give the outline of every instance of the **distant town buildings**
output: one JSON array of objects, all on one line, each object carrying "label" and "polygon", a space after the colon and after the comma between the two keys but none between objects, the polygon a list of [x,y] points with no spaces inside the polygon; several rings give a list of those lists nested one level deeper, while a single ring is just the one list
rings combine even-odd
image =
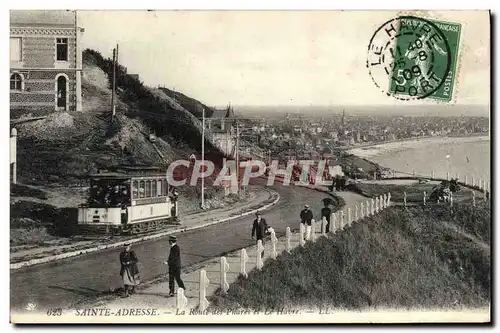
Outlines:
[{"label": "distant town buildings", "polygon": [[234,111],[231,105],[228,105],[225,109],[219,110],[214,110],[212,116],[206,119],[206,125],[208,130],[212,133],[213,139],[215,143],[222,152],[228,156],[235,156],[235,148],[236,144],[235,139],[235,128],[233,127]]},{"label": "distant town buildings", "polygon": [[11,10],[10,15],[10,103],[11,109],[32,109],[52,111],[82,111],[81,73],[82,69],[82,51],[80,45],[80,39],[84,29],[78,28],[76,11],[62,10]]}]

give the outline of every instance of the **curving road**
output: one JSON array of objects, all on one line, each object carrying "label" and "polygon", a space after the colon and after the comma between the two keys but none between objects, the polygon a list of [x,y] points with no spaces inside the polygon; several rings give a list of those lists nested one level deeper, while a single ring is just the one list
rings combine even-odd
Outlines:
[{"label": "curving road", "polygon": [[[11,310],[24,312],[28,303],[34,303],[39,310],[56,307],[69,307],[109,293],[110,288],[121,287],[119,272],[120,267],[118,258],[121,247],[50,263],[23,268],[11,272],[10,278],[11,296]],[[182,255],[182,263],[184,268],[240,248],[255,244],[251,239],[251,228],[254,216],[248,216],[239,219],[188,232],[176,234]],[[322,206],[321,200],[328,195],[301,187],[276,185],[274,189],[279,192],[281,199],[277,205],[264,212],[263,216],[276,231],[278,236],[284,234],[287,226],[297,230],[299,224],[299,213],[305,203],[310,204],[316,217]],[[167,237],[133,245],[133,249],[138,256],[141,280],[151,280],[165,273],[163,262],[167,258],[169,249]],[[351,205],[358,201],[367,199],[352,193],[345,193],[344,196],[347,204]]]}]

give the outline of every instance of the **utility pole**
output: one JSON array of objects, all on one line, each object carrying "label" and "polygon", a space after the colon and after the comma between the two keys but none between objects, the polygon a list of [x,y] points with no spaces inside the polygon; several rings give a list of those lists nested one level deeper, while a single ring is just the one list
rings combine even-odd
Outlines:
[{"label": "utility pole", "polygon": [[240,169],[239,160],[239,134],[240,136],[239,129],[239,124],[240,123],[236,122],[236,169],[237,187],[237,192],[239,195],[239,188],[240,190],[239,181],[239,173]]},{"label": "utility pole", "polygon": [[[206,109],[202,108],[202,162],[203,172],[205,171],[204,162],[204,149],[205,143],[204,145],[205,139],[205,110]],[[204,209],[205,209],[204,193],[204,177],[202,177],[201,182],[201,208]]]},{"label": "utility pole", "polygon": [[115,113],[115,90],[116,82],[115,84],[116,78],[116,66],[117,50],[115,47],[113,50],[113,70],[112,89],[112,94],[111,109],[112,113],[111,115],[111,119],[112,123],[114,121]]}]

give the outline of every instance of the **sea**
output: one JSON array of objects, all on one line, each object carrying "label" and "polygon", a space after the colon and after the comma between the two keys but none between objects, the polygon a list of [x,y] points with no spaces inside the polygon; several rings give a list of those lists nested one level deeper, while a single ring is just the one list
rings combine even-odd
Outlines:
[{"label": "sea", "polygon": [[397,176],[405,174],[430,177],[433,171],[435,177],[445,178],[448,172],[451,178],[458,176],[462,182],[466,174],[470,183],[473,176],[476,181],[480,179],[490,181],[490,154],[491,148],[489,136],[477,136],[479,137],[451,138],[434,138],[390,143],[363,148],[350,149],[350,153],[360,156],[396,171]]}]

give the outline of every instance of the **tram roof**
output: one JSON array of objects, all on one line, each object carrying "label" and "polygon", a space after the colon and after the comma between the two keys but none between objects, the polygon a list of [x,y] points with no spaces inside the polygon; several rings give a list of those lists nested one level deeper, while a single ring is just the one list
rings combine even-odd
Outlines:
[{"label": "tram roof", "polygon": [[123,180],[136,178],[147,177],[159,177],[166,178],[166,174],[164,173],[151,173],[153,172],[145,173],[129,173],[109,172],[103,172],[101,173],[90,174],[85,177],[87,178],[94,179],[101,179],[106,180],[104,179],[115,180]]},{"label": "tram roof", "polygon": [[166,177],[166,172],[162,172],[162,168],[154,166],[134,165],[118,165],[109,168],[108,170],[95,173],[84,176],[84,178],[98,179],[121,180],[136,178],[149,177]]}]

